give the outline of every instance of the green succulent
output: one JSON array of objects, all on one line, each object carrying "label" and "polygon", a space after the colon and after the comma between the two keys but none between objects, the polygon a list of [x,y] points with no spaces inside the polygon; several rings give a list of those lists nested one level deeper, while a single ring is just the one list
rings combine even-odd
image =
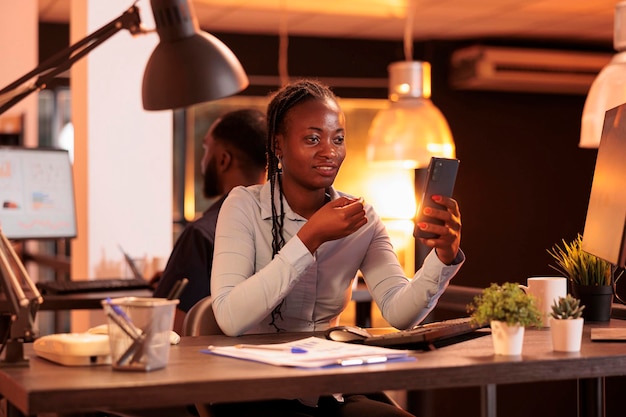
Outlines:
[{"label": "green succulent", "polygon": [[576,319],[581,317],[582,312],[585,307],[584,305],[580,305],[580,300],[573,297],[569,294],[567,294],[566,297],[559,297],[557,301],[556,299],[551,307],[551,316],[555,319]]},{"label": "green succulent", "polygon": [[542,318],[535,299],[532,295],[526,293],[515,283],[505,283],[501,285],[493,283],[481,292],[482,293],[474,297],[473,303],[466,307],[471,316],[472,321],[480,325],[489,324],[492,320],[505,322],[509,325],[534,326],[540,327],[542,324]]},{"label": "green succulent", "polygon": [[611,285],[612,269],[612,265],[606,261],[582,250],[582,237],[579,233],[577,237],[574,241],[568,243],[562,239],[563,247],[556,245],[547,251],[556,261],[556,265],[550,265],[550,267],[567,277],[572,282],[579,285],[596,286],[600,286]]}]

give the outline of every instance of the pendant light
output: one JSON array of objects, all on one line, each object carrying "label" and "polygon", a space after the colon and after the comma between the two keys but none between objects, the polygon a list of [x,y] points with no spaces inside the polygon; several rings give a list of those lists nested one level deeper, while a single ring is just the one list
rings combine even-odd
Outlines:
[{"label": "pendant light", "polygon": [[430,63],[412,60],[412,29],[415,10],[415,1],[411,1],[407,14],[404,41],[404,48],[406,60],[392,63],[388,66],[389,80],[389,107],[378,112],[370,127],[368,135],[367,159],[373,163],[412,169],[427,167],[432,156],[455,158],[455,145],[447,122],[441,111],[430,101],[431,89],[431,78]]},{"label": "pendant light", "polygon": [[602,132],[606,111],[626,102],[626,0],[615,5],[614,28],[614,49],[618,52],[600,72],[592,84],[588,93],[583,110],[581,122],[581,133],[579,147],[584,148],[598,148]]}]

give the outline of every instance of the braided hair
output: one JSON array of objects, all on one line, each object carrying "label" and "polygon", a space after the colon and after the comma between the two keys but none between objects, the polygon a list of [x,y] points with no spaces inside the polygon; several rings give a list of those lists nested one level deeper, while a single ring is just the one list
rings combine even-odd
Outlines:
[{"label": "braided hair", "polygon": [[[289,84],[283,87],[274,94],[268,106],[267,112],[268,136],[267,149],[268,171],[268,179],[270,184],[272,207],[272,259],[285,244],[283,233],[284,218],[285,214],[284,210],[282,180],[282,168],[280,159],[276,154],[276,136],[285,132],[285,121],[287,113],[295,106],[311,100],[325,101],[330,100],[337,102],[337,98],[329,87],[317,81],[304,79]],[[277,331],[281,330],[276,323],[277,318],[282,319],[281,310],[284,299],[273,309],[271,324]],[[279,208],[276,207],[277,200],[276,196],[277,192]]]}]

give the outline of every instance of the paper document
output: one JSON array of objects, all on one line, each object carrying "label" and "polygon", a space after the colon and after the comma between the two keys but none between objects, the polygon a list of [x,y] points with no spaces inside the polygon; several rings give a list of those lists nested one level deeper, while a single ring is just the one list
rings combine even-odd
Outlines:
[{"label": "paper document", "polygon": [[286,343],[255,345],[210,346],[202,352],[260,362],[280,366],[314,368],[329,366],[339,366],[362,365],[386,362],[392,360],[415,360],[415,358],[409,355],[409,351],[331,341],[314,336]]}]

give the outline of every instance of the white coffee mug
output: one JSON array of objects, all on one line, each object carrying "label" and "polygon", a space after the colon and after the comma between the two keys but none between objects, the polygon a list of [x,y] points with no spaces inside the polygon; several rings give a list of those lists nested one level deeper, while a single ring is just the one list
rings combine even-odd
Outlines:
[{"label": "white coffee mug", "polygon": [[560,297],[565,297],[567,294],[567,279],[564,277],[532,277],[527,279],[527,286],[523,285],[518,285],[528,294],[530,294],[535,297],[538,307],[542,314],[542,322],[544,327],[550,327],[551,316],[550,314],[553,303]]}]

